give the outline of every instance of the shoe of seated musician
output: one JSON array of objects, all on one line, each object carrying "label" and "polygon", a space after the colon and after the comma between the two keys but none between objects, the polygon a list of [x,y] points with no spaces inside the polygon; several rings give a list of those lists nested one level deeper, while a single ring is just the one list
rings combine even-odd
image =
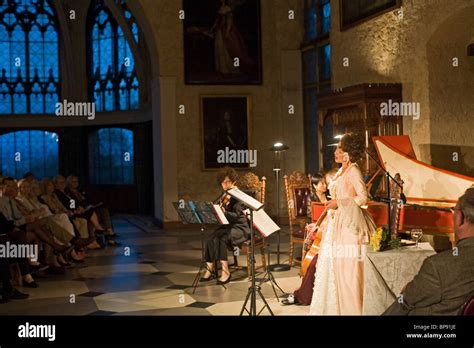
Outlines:
[{"label": "shoe of seated musician", "polygon": [[201,282],[207,282],[215,278],[214,275],[210,274],[212,275],[208,278],[200,277],[202,278],[198,280]]},{"label": "shoe of seated musician", "polygon": [[215,278],[215,276],[212,272],[209,277],[205,278],[207,277],[202,277],[200,278],[200,282],[206,282],[211,280]]},{"label": "shoe of seated musician", "polygon": [[217,280],[217,284],[219,285],[223,285],[229,283],[231,280],[231,274],[229,274],[228,278],[224,281],[223,281],[219,279]]},{"label": "shoe of seated musician", "polygon": [[281,301],[282,305],[294,305],[299,304],[299,302],[296,297],[292,294],[289,295],[289,296]]}]

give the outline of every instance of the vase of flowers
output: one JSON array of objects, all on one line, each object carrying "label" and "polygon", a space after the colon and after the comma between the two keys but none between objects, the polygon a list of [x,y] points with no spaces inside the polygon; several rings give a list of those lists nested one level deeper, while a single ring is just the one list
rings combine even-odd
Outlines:
[{"label": "vase of flowers", "polygon": [[391,239],[390,235],[385,227],[378,227],[374,233],[370,237],[370,244],[372,247],[374,252],[382,251],[390,249],[398,249],[401,245],[401,239],[399,238]]}]

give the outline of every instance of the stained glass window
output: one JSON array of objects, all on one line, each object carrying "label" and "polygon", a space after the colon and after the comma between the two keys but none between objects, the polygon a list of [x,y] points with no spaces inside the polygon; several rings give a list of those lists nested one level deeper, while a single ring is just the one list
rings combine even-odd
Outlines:
[{"label": "stained glass window", "polygon": [[0,0],[0,114],[47,114],[54,113],[56,104],[59,98],[60,85],[59,68],[58,27],[54,11],[47,0]]},{"label": "stained glass window", "polygon": [[18,131],[4,134],[0,136],[0,168],[3,176],[10,176],[18,179],[28,172],[33,172],[37,178],[52,177],[58,174],[58,135],[53,132],[34,130],[36,131]]},{"label": "stained glass window", "polygon": [[311,49],[304,52],[303,51],[303,56],[304,82],[306,84],[314,84],[318,82],[317,77],[316,69],[317,65],[317,50],[315,49]]},{"label": "stained glass window", "polygon": [[[93,15],[92,25],[90,29],[91,45],[91,63],[90,70],[93,94],[92,97],[96,104],[96,110],[100,112],[118,110],[131,110],[139,108],[139,85],[135,70],[135,60],[123,31],[102,0],[96,0],[93,3],[92,17]],[[131,30],[138,42],[138,28],[132,18],[131,13],[127,8],[125,16],[129,24],[131,23]]]},{"label": "stained glass window", "polygon": [[127,22],[136,42],[138,43],[139,39],[139,32],[138,25],[135,18],[129,8],[125,0],[116,0],[116,2],[121,10]]},{"label": "stained glass window", "polygon": [[330,12],[331,14],[330,0],[321,0],[320,4],[321,22],[321,33],[324,34],[329,33],[330,29],[331,21]]},{"label": "stained glass window", "polygon": [[331,66],[330,62],[331,54],[331,48],[330,44],[326,44],[326,45],[321,46],[317,49],[319,49],[319,59],[320,77],[320,81],[325,81],[330,80],[331,76]]},{"label": "stained glass window", "polygon": [[305,19],[305,41],[309,41],[315,39],[317,35],[317,14],[316,1],[314,0],[306,0]]},{"label": "stained glass window", "polygon": [[319,163],[319,156],[315,155],[321,152],[318,147],[320,132],[318,129],[318,102],[318,94],[331,91],[331,51],[330,40],[331,18],[331,0],[305,0],[305,32],[304,41],[302,45],[303,78],[304,98],[305,146],[306,170],[309,172],[317,172],[324,163]]},{"label": "stained glass window", "polygon": [[93,184],[134,184],[134,158],[133,135],[133,131],[121,128],[103,128],[92,133],[89,137],[89,167],[90,179]]},{"label": "stained glass window", "polygon": [[317,38],[330,32],[331,20],[330,16],[331,12],[330,0],[305,0],[305,41],[311,41]]}]

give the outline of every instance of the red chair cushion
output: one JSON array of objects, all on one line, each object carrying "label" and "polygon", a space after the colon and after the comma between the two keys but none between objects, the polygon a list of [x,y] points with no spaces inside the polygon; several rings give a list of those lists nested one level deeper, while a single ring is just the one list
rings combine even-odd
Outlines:
[{"label": "red chair cushion", "polygon": [[462,315],[465,316],[474,316],[474,296],[472,296],[469,301],[465,304]]},{"label": "red chair cushion", "polygon": [[307,211],[308,197],[310,194],[310,189],[306,188],[295,188],[294,191],[294,195],[295,213],[296,217],[306,217],[307,215]]},{"label": "red chair cushion", "polygon": [[305,231],[304,228],[299,228],[297,229],[292,232],[292,236],[295,238],[302,239],[304,238]]}]

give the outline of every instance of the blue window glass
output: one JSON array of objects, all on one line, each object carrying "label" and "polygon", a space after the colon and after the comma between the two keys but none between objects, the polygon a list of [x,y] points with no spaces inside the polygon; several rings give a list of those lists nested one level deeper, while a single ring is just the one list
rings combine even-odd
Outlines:
[{"label": "blue window glass", "polygon": [[0,114],[45,114],[54,112],[55,106],[59,99],[60,84],[59,67],[58,27],[55,14],[48,0],[0,0]]},{"label": "blue window glass", "polygon": [[53,132],[34,130],[36,131],[18,131],[4,134],[0,136],[0,169],[3,176],[10,176],[18,179],[28,172],[33,172],[37,178],[52,177],[58,174],[58,135]]},{"label": "blue window glass", "polygon": [[[91,72],[92,80],[91,84],[93,91],[92,95],[93,99],[96,103],[96,110],[100,112],[105,111],[138,109],[139,105],[139,86],[137,82],[135,67],[135,59],[123,31],[102,0],[95,0],[93,4],[92,14],[93,18],[92,25],[90,29],[91,45]],[[129,24],[132,23],[131,29],[134,36],[138,41],[138,28],[128,9],[124,12],[129,14]]]},{"label": "blue window glass", "polygon": [[321,2],[321,12],[322,16],[321,21],[321,33],[324,34],[329,33],[331,24],[331,20],[330,13],[331,13],[330,0],[325,0]]},{"label": "blue window glass", "polygon": [[311,49],[304,52],[303,53],[303,58],[304,80],[304,85],[317,83],[317,78],[316,69],[317,65],[316,59],[317,61],[317,53],[316,49]]},{"label": "blue window glass", "polygon": [[124,16],[127,21],[127,22],[136,42],[138,43],[139,39],[139,30],[135,18],[130,10],[127,5],[126,0],[116,0],[117,6],[118,4],[120,9],[121,9]]},{"label": "blue window glass", "polygon": [[331,48],[330,44],[326,44],[326,45],[319,47],[319,54],[320,82],[330,80],[331,76],[331,66],[330,62],[331,54]]},{"label": "blue window glass", "polygon": [[92,133],[89,137],[89,157],[90,179],[93,184],[112,184],[121,185],[134,183],[134,159],[133,136],[133,131],[121,128],[104,128]]},{"label": "blue window glass", "polygon": [[315,4],[315,0],[307,0],[307,6],[305,10],[305,40],[308,41],[312,40],[316,38],[318,34],[317,31],[317,9]]}]

